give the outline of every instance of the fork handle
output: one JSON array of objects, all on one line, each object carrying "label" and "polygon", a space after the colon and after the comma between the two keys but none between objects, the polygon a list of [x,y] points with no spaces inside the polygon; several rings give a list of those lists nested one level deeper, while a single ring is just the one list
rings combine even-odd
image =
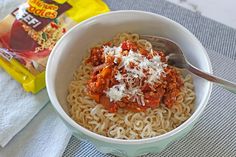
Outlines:
[{"label": "fork handle", "polygon": [[196,75],[207,80],[222,86],[223,87],[229,91],[235,94],[236,94],[236,83],[231,82],[222,78],[218,77],[208,73],[204,72],[201,70],[197,68],[190,64],[188,64],[186,68],[191,72]]}]

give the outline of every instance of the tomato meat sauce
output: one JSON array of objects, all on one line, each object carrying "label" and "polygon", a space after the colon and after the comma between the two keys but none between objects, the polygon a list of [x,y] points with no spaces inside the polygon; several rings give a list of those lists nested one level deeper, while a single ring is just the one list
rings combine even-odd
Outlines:
[{"label": "tomato meat sauce", "polygon": [[[143,46],[139,46],[136,42],[127,41],[121,43],[119,47],[112,46],[112,43],[105,43],[104,45],[95,47],[90,50],[90,55],[87,60],[87,64],[91,64],[93,66],[93,70],[87,84],[88,95],[98,103],[102,104],[109,112],[117,112],[121,108],[136,112],[144,111],[149,108],[157,108],[162,102],[166,107],[171,108],[175,103],[183,82],[178,72],[175,68],[168,66],[166,58],[163,52],[154,50],[148,51]],[[152,63],[154,65],[158,63],[161,70],[160,74],[154,71],[155,69],[155,65],[153,70],[147,66]],[[110,97],[113,93],[114,97]],[[143,60],[141,62],[137,59]],[[158,58],[161,60],[158,62]],[[117,92],[112,92],[112,90]]]}]

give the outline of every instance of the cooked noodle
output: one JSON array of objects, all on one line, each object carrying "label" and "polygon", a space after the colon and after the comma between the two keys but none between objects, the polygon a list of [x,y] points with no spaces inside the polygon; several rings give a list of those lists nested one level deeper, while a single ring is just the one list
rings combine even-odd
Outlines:
[{"label": "cooked noodle", "polygon": [[[181,75],[183,82],[183,86],[181,87],[181,91],[177,97],[176,103],[171,108],[167,108],[163,103],[158,107],[154,109],[149,108],[145,111],[141,112],[133,112],[128,110],[124,110],[120,109],[115,113],[109,113],[102,105],[97,103],[91,98],[87,94],[87,82],[90,77],[90,74],[92,70],[92,65],[86,64],[84,60],[80,66],[75,72],[73,76],[73,79],[69,86],[69,93],[67,97],[69,112],[70,115],[77,123],[91,131],[105,136],[120,139],[140,139],[157,136],[163,134],[172,130],[180,125],[190,117],[192,112],[193,107],[195,98],[194,88],[192,80],[191,75]],[[138,35],[134,34],[131,35],[124,33],[118,39],[116,38],[114,39],[114,43],[129,39],[130,40],[134,40],[150,49],[151,45],[148,41],[140,40],[138,39]]]}]

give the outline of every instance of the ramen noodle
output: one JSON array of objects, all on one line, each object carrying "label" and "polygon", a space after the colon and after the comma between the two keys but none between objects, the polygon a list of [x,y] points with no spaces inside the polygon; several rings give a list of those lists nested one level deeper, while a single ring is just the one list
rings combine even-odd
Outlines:
[{"label": "ramen noodle", "polygon": [[187,74],[180,70],[169,66],[163,52],[159,50],[153,50],[150,42],[139,38],[138,34],[122,33],[115,36],[113,40],[93,47],[90,51],[90,56],[86,57],[73,75],[73,79],[68,88],[69,93],[67,97],[69,112],[70,116],[79,124],[93,132],[109,137],[120,139],[140,139],[152,137],[160,135],[170,131],[179,126],[190,117],[193,109],[195,98],[194,86],[191,75]]}]

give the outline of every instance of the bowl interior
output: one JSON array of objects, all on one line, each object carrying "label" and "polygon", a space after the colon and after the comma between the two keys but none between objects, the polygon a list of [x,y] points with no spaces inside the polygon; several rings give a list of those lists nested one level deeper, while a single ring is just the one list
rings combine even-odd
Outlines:
[{"label": "bowl interior", "polygon": [[[154,14],[134,11],[126,11],[122,12],[115,12],[98,16],[83,22],[72,29],[61,39],[55,47],[49,60],[47,68],[47,87],[50,95],[55,98],[67,113],[67,104],[66,99],[68,86],[72,78],[73,73],[80,64],[83,58],[89,54],[88,49],[97,43],[109,40],[117,33],[126,32],[132,32],[140,34],[155,35],[168,38],[174,41],[180,45],[184,53],[190,62],[198,68],[211,73],[211,66],[205,50],[197,39],[188,31],[180,25],[166,18]],[[207,98],[207,96],[210,91],[210,83],[193,75],[196,95],[196,101],[195,110],[203,105],[203,103]]]}]

